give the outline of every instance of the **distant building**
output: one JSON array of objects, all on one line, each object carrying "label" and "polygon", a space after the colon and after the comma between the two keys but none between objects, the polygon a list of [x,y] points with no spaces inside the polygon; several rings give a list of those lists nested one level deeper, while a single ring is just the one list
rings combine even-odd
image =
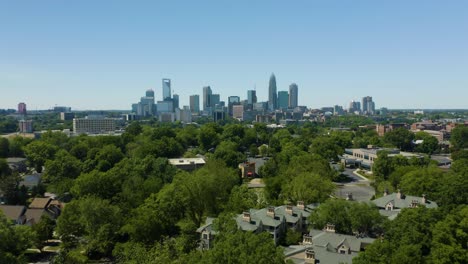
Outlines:
[{"label": "distant building", "polygon": [[169,163],[179,169],[188,171],[192,171],[201,167],[205,165],[206,163],[204,159],[202,158],[177,158],[175,159],[169,159]]},{"label": "distant building", "polygon": [[365,114],[371,115],[375,114],[375,104],[372,100],[372,98],[371,96],[367,96],[362,98],[362,112]]},{"label": "distant building", "polygon": [[205,110],[205,111],[212,107],[211,98],[212,94],[212,90],[211,90],[210,86],[206,86],[204,87],[203,88],[203,110]]},{"label": "distant building", "polygon": [[336,116],[337,115],[343,115],[344,113],[343,107],[338,105],[335,105],[333,110],[333,114]]},{"label": "distant building", "polygon": [[211,94],[211,100],[210,98],[211,107],[215,107],[215,106],[220,104],[221,100],[220,102],[220,95],[218,94]]},{"label": "distant building", "polygon": [[280,91],[278,92],[277,103],[278,104],[277,107],[279,109],[287,109],[289,104],[289,95],[287,91]]},{"label": "distant building", "polygon": [[158,101],[156,106],[157,112],[158,114],[163,113],[170,113],[174,112],[174,104],[172,100],[171,98],[171,100],[159,101]]},{"label": "distant building", "polygon": [[188,109],[184,109],[176,108],[175,117],[176,121],[180,121],[184,123],[191,123],[192,121],[192,114],[190,110]]},{"label": "distant building", "polygon": [[174,110],[178,108],[179,108],[179,95],[177,94],[173,94],[173,98],[172,98]]},{"label": "distant building", "polygon": [[254,103],[253,108],[254,111],[258,111],[261,112],[266,111],[268,107],[268,103],[266,102],[256,102],[258,103]]},{"label": "distant building", "polygon": [[247,102],[249,105],[253,105],[253,104],[257,103],[257,99],[256,92],[255,90],[248,90],[247,93]]},{"label": "distant building", "polygon": [[171,81],[172,80],[164,78],[166,79],[162,79],[162,95],[163,95],[162,99],[164,100],[171,99]]},{"label": "distant building", "polygon": [[110,118],[73,118],[73,130],[75,134],[102,134],[113,133],[116,129],[116,119]]},{"label": "distant building", "polygon": [[292,109],[298,106],[298,86],[296,83],[292,83],[289,87],[289,98],[288,107]]},{"label": "distant building", "polygon": [[216,122],[227,119],[226,118],[227,112],[225,108],[224,106],[223,108],[219,109],[215,109],[213,112],[213,121]]},{"label": "distant building", "polygon": [[228,99],[228,112],[230,116],[233,116],[233,106],[235,105],[239,105],[240,103],[240,97],[238,96],[229,96]]},{"label": "distant building", "polygon": [[161,122],[166,122],[171,123],[175,121],[175,113],[173,112],[162,112],[158,114],[160,123]]},{"label": "distant building", "polygon": [[27,114],[26,104],[24,102],[20,102],[18,105],[18,114],[25,115]]},{"label": "distant building", "polygon": [[355,102],[354,100],[350,102],[348,110],[349,113],[360,113],[361,111],[361,106],[360,102],[356,101]]},{"label": "distant building", "polygon": [[33,121],[31,120],[20,120],[19,123],[19,132],[22,133],[32,133],[33,131]]},{"label": "distant building", "polygon": [[192,113],[199,113],[200,111],[200,100],[199,95],[191,95],[190,98],[190,109]]},{"label": "distant building", "polygon": [[75,114],[71,112],[61,112],[60,115],[60,119],[64,121],[72,120],[75,116]]},{"label": "distant building", "polygon": [[54,112],[58,113],[63,112],[67,113],[71,112],[71,107],[63,106],[55,106],[53,109]]},{"label": "distant building", "polygon": [[141,98],[139,103],[132,104],[132,112],[136,114],[138,116],[152,116],[156,114],[156,107],[155,103],[154,90],[150,89],[146,91],[145,96]]},{"label": "distant building", "polygon": [[375,148],[370,146],[367,148],[360,148],[350,149],[346,148],[342,157],[342,162],[345,166],[349,166],[360,167],[366,169],[371,169],[373,164],[378,157],[378,153],[382,151],[388,152],[388,156],[391,157],[398,155],[400,155],[406,158],[412,158],[414,157],[422,160],[423,156],[417,154],[406,152],[401,151],[397,149],[379,148]]},{"label": "distant building", "polygon": [[268,101],[268,110],[273,111],[277,109],[277,93],[276,78],[273,72],[270,77],[269,84],[269,89],[268,96],[269,94]]},{"label": "distant building", "polygon": [[233,105],[233,118],[241,119],[243,118],[244,110],[244,106],[242,105]]},{"label": "distant building", "polygon": [[403,128],[407,129],[410,127],[405,123],[393,123],[391,124],[383,125],[385,124],[379,124],[376,126],[376,130],[379,136],[384,136],[386,132],[392,131],[398,128]]}]

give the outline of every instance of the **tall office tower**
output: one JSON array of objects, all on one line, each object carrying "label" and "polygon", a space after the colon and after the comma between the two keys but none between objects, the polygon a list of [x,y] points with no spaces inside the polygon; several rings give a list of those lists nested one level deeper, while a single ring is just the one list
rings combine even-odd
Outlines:
[{"label": "tall office tower", "polygon": [[155,96],[154,90],[150,89],[149,88],[146,92],[146,97],[150,97],[154,98]]},{"label": "tall office tower", "polygon": [[298,106],[298,86],[296,83],[292,83],[289,87],[289,100],[288,104],[289,108],[294,108]]},{"label": "tall office tower", "polygon": [[174,94],[173,96],[173,100],[174,110],[178,108],[179,108],[179,96],[178,94]]},{"label": "tall office tower", "polygon": [[171,99],[171,80],[169,79],[162,79],[163,89],[163,100]]},{"label": "tall office tower", "polygon": [[221,100],[220,102],[220,95],[218,94],[211,94],[210,99],[211,106],[210,104],[210,106],[214,108],[215,106],[220,104]]},{"label": "tall office tower", "polygon": [[287,91],[279,91],[278,94],[278,103],[277,108],[282,109],[287,109],[288,107],[289,99],[289,95]]},{"label": "tall office tower", "polygon": [[231,117],[233,114],[233,106],[235,105],[239,105],[240,103],[240,97],[238,96],[229,96],[228,99],[228,112]]},{"label": "tall office tower", "polygon": [[254,105],[252,104],[257,103],[257,99],[256,92],[255,90],[248,90],[247,92],[248,104]]},{"label": "tall office tower", "polygon": [[268,105],[268,109],[271,111],[273,111],[277,109],[277,93],[276,78],[273,72],[271,76],[270,75],[269,86],[269,92]]},{"label": "tall office tower", "polygon": [[371,96],[367,96],[362,98],[362,112],[366,114],[374,114],[375,110],[375,105],[372,100],[372,98]]},{"label": "tall office tower", "polygon": [[191,95],[190,98],[190,109],[192,113],[199,113],[200,111],[200,104],[199,95]]},{"label": "tall office tower", "polygon": [[24,115],[26,115],[27,112],[26,105],[24,102],[20,102],[18,105],[18,113]]},{"label": "tall office tower", "polygon": [[211,90],[210,86],[206,86],[204,87],[203,88],[203,110],[207,110],[212,106],[211,101],[212,90]]}]

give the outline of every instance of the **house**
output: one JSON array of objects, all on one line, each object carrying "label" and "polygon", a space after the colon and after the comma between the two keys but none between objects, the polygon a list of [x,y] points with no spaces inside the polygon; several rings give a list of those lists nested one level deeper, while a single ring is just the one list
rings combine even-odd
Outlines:
[{"label": "house", "polygon": [[25,214],[26,208],[25,206],[11,205],[0,205],[0,211],[2,211],[6,218],[16,225],[21,225],[25,223],[26,222],[26,218],[24,214]]},{"label": "house", "polygon": [[256,176],[256,164],[255,162],[251,162],[245,161],[247,162],[240,163],[238,166],[241,171],[241,174],[242,178],[251,178]]},{"label": "house", "polygon": [[404,208],[415,208],[420,206],[424,206],[428,208],[437,208],[438,206],[436,202],[428,200],[424,194],[420,197],[407,195],[403,194],[399,189],[397,193],[388,194],[387,189],[383,196],[379,198],[370,201],[375,204],[379,209],[380,214],[386,216],[391,220],[395,219],[399,212]]},{"label": "house", "polygon": [[202,249],[210,249],[212,246],[212,242],[215,236],[218,232],[213,228],[213,220],[216,218],[207,217],[205,224],[196,230],[197,233],[200,233],[200,237],[199,248]]},{"label": "house", "polygon": [[[287,228],[302,232],[306,232],[307,224],[307,219],[313,210],[318,205],[314,204],[306,205],[303,202],[299,201],[296,206],[290,205],[285,205],[277,207],[270,206],[270,207],[259,209],[251,209],[240,214],[235,217],[238,228],[244,231],[250,231],[254,233],[269,232],[276,245],[285,234]],[[213,228],[213,219],[208,217],[205,224],[196,230],[200,235],[200,248],[205,249],[209,249],[211,246],[212,240],[217,233]]]},{"label": "house", "polygon": [[[34,198],[29,206],[28,212],[30,210],[42,210],[46,213],[52,218],[55,219],[61,214],[61,210],[63,209],[62,203],[58,200],[54,200],[49,197],[45,197],[47,198]],[[30,214],[35,216],[39,214],[38,211],[35,213],[31,212]],[[40,219],[40,217],[36,219]],[[36,223],[38,222],[37,220]]]},{"label": "house", "polygon": [[294,263],[333,263],[347,263],[351,264],[353,258],[357,256],[359,252],[364,251],[365,247],[372,243],[376,239],[366,237],[351,235],[347,235],[335,233],[334,225],[328,223],[323,230],[312,229],[309,233],[304,235],[302,244],[288,247],[285,251],[285,259],[290,260]]},{"label": "house", "polygon": [[27,168],[26,163],[26,158],[16,157],[11,157],[6,159],[7,163],[11,170],[19,172],[25,172]]},{"label": "house", "polygon": [[251,231],[255,233],[265,232],[269,232],[277,245],[282,237],[285,233],[287,227],[302,232],[306,230],[307,224],[307,219],[311,212],[315,207],[315,205],[310,205],[306,206],[300,200],[296,206],[288,205],[258,209],[251,209],[237,216],[236,219],[237,224],[240,229],[246,231]]},{"label": "house", "polygon": [[33,174],[32,174],[24,176],[22,181],[20,181],[19,186],[24,186],[28,189],[30,190],[35,187],[37,187],[41,182],[42,173],[35,173]]}]

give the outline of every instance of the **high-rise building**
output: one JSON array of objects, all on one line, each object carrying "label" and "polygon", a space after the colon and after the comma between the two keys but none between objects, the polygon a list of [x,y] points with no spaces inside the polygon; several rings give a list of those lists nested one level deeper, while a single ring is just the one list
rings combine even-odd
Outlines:
[{"label": "high-rise building", "polygon": [[298,106],[298,86],[296,83],[292,83],[289,87],[289,100],[288,104],[289,108],[294,108]]},{"label": "high-rise building", "polygon": [[374,114],[375,112],[375,104],[372,100],[372,98],[371,96],[367,96],[362,98],[362,112],[365,114]]},{"label": "high-rise building", "polygon": [[221,100],[220,102],[220,95],[218,94],[212,94],[210,100],[211,105],[210,106],[214,108],[215,106],[220,104]]},{"label": "high-rise building", "polygon": [[146,97],[153,97],[154,99],[155,95],[154,90],[150,89],[149,88],[146,92]]},{"label": "high-rise building", "polygon": [[200,111],[200,104],[199,95],[191,95],[190,98],[190,109],[192,113],[199,113]]},{"label": "high-rise building", "polygon": [[278,102],[277,108],[280,109],[286,109],[288,108],[289,100],[289,95],[287,91],[279,91],[278,94],[277,104]]},{"label": "high-rise building", "polygon": [[162,79],[163,89],[163,100],[171,99],[171,80],[169,79]]},{"label": "high-rise building", "polygon": [[257,99],[256,92],[255,90],[248,90],[247,93],[248,104],[253,105],[255,103],[257,103]]},{"label": "high-rise building", "polygon": [[24,115],[26,115],[27,112],[26,105],[24,102],[20,102],[18,105],[18,113]]},{"label": "high-rise building", "polygon": [[235,105],[239,105],[240,103],[240,97],[238,96],[229,96],[228,99],[228,112],[230,116],[233,116],[233,106]]},{"label": "high-rise building", "polygon": [[179,95],[177,94],[173,94],[173,99],[172,97],[173,102],[174,110],[178,108],[179,108]]},{"label": "high-rise building", "polygon": [[212,91],[210,87],[211,86],[207,86],[203,87],[203,110],[209,110],[210,107],[212,107],[211,101]]},{"label": "high-rise building", "polygon": [[18,125],[20,133],[32,133],[33,131],[33,125],[32,120],[20,120]]},{"label": "high-rise building", "polygon": [[268,109],[271,111],[273,111],[277,109],[277,93],[276,78],[273,72],[270,77],[269,84],[269,90],[268,105]]},{"label": "high-rise building", "polygon": [[348,112],[351,113],[357,113],[355,112],[359,113],[361,110],[361,105],[359,101],[354,101],[354,100],[349,103],[349,105]]}]

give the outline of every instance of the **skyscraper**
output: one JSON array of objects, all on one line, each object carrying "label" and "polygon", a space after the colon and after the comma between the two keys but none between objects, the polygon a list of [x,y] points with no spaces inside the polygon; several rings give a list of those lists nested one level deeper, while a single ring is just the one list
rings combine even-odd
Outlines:
[{"label": "skyscraper", "polygon": [[20,102],[18,105],[18,113],[24,115],[26,115],[27,112],[26,105],[24,102]]},{"label": "skyscraper", "polygon": [[289,95],[287,91],[279,91],[278,94],[278,103],[277,108],[282,109],[288,109]]},{"label": "skyscraper", "polygon": [[256,92],[255,90],[248,90],[247,92],[248,104],[253,105],[255,103],[257,103],[257,99]]},{"label": "skyscraper", "polygon": [[288,104],[289,108],[294,108],[298,106],[298,86],[296,83],[292,83],[289,87],[289,102]]},{"label": "skyscraper", "polygon": [[173,100],[174,110],[178,108],[179,108],[179,96],[178,94],[174,94],[173,96]]},{"label": "skyscraper", "polygon": [[171,80],[169,79],[162,79],[163,89],[163,100],[171,99]]},{"label": "skyscraper", "polygon": [[367,96],[362,98],[362,112],[365,114],[374,114],[375,112],[375,104],[372,100],[372,98],[371,96]]},{"label": "skyscraper", "polygon": [[149,88],[146,92],[146,97],[150,97],[154,98],[155,96],[154,90],[150,89]]},{"label": "skyscraper", "polygon": [[220,102],[220,94],[211,94],[210,101],[211,106],[210,104],[210,106],[214,108],[216,105],[220,104],[221,100]]},{"label": "skyscraper", "polygon": [[239,105],[240,103],[240,97],[238,96],[229,96],[228,99],[228,112],[231,117],[233,114],[233,106],[235,105]]},{"label": "skyscraper", "polygon": [[211,99],[212,91],[210,87],[211,86],[207,86],[203,87],[203,110],[207,110],[212,106],[211,103]]},{"label": "skyscraper", "polygon": [[268,105],[268,109],[271,111],[273,111],[277,109],[277,93],[276,78],[273,72],[270,77],[269,84],[269,92]]},{"label": "skyscraper", "polygon": [[190,98],[190,109],[192,113],[199,113],[200,111],[200,104],[199,95],[191,95]]}]

